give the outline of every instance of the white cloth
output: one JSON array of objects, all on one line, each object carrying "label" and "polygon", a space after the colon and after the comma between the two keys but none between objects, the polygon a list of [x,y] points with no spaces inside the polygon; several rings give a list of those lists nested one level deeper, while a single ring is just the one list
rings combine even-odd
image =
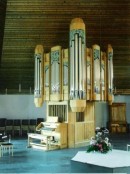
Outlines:
[{"label": "white cloth", "polygon": [[122,167],[126,167],[130,166],[130,152],[126,151],[118,150],[112,150],[105,154],[104,153],[96,152],[89,152],[89,153],[85,151],[79,151],[72,159],[72,161],[75,161],[84,163],[91,164],[99,166],[107,167],[112,168]]}]

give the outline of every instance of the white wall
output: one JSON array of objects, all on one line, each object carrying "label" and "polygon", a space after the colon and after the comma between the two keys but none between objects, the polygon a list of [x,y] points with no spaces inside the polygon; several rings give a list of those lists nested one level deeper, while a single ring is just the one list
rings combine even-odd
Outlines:
[{"label": "white wall", "polygon": [[[34,104],[34,96],[32,95],[0,95],[0,118],[2,118],[17,119],[15,118],[24,119],[38,118],[39,117],[46,118],[46,103],[44,102],[43,106],[40,108],[36,108]],[[106,102],[95,102],[95,124],[96,128],[98,125],[99,127],[103,126],[105,127],[107,122],[109,118],[109,110],[108,103]],[[125,102],[126,104],[126,115],[127,123],[130,123],[130,96],[121,95],[118,95],[114,96],[114,102]]]},{"label": "white wall", "polygon": [[95,102],[95,126],[98,127],[105,127],[108,125],[106,124],[109,118],[109,106],[107,102]]},{"label": "white wall", "polygon": [[[107,102],[95,102],[95,126],[98,127],[102,127],[102,126],[106,127],[108,125],[106,124],[109,119],[109,106]],[[126,103],[126,120],[129,125],[130,123],[130,96],[128,95],[115,95],[114,97],[114,101],[112,102]]]},{"label": "white wall", "polygon": [[42,117],[42,118],[46,118],[46,103],[44,102],[43,106],[40,108],[36,108],[34,104],[34,96],[32,95],[0,95],[0,118],[16,119],[28,119]]}]

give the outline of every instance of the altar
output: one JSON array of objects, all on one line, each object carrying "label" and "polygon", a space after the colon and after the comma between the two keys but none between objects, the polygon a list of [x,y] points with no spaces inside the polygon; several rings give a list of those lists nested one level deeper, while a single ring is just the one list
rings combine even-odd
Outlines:
[{"label": "altar", "polygon": [[130,152],[121,150],[112,150],[105,154],[104,153],[94,152],[87,153],[86,151],[79,151],[71,160],[71,173],[130,173]]}]

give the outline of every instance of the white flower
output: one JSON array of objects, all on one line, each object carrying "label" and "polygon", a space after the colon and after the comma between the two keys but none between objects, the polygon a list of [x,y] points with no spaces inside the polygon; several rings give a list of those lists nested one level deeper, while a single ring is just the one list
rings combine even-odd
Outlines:
[{"label": "white flower", "polygon": [[96,127],[96,131],[99,131],[100,129],[100,127]]},{"label": "white flower", "polygon": [[96,141],[94,137],[91,137],[90,145],[92,145],[96,144]]},{"label": "white flower", "polygon": [[101,136],[102,134],[102,132],[98,132],[97,135],[97,136]]},{"label": "white flower", "polygon": [[108,143],[108,146],[111,147],[111,143]]},{"label": "white flower", "polygon": [[95,140],[95,138],[93,137],[91,137],[91,140]]},{"label": "white flower", "polygon": [[105,139],[105,143],[106,141],[108,144],[109,138],[107,136]]}]

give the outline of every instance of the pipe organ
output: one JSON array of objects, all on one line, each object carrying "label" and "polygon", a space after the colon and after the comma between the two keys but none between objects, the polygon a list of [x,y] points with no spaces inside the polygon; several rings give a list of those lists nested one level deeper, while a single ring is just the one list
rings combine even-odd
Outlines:
[{"label": "pipe organ", "polygon": [[42,106],[43,101],[43,97],[47,104],[47,117],[58,117],[59,121],[67,123],[66,130],[68,132],[67,145],[69,147],[74,147],[83,145],[90,140],[88,139],[95,134],[95,124],[94,101],[109,101],[111,104],[113,100],[113,50],[111,45],[109,44],[107,49],[107,53],[101,50],[100,46],[96,44],[92,45],[92,48],[87,48],[86,43],[86,36],[85,25],[82,19],[76,18],[71,21],[70,28],[69,44],[69,48],[64,49],[60,46],[56,46],[52,47],[49,53],[44,53],[43,57],[43,47],[38,45],[36,46],[35,53],[35,81],[34,100],[36,107]]},{"label": "pipe organ", "polygon": [[[43,45],[37,45],[35,51],[35,86],[34,95],[35,101],[37,100],[40,107],[43,100],[43,92],[44,94],[44,101],[65,101],[69,100],[70,105],[72,112],[83,112],[86,107],[86,101],[107,101],[112,102],[113,98],[113,50],[111,45],[109,44],[107,49],[107,53],[100,51],[100,46],[96,44],[91,46],[93,48],[86,48],[86,42],[85,25],[82,19],[76,18],[71,21],[70,28],[70,45],[69,49],[64,49],[60,46],[56,46],[52,47],[50,53],[45,53],[43,57]],[[44,67],[42,66],[44,61]],[[108,84],[108,86],[105,85]]]}]

